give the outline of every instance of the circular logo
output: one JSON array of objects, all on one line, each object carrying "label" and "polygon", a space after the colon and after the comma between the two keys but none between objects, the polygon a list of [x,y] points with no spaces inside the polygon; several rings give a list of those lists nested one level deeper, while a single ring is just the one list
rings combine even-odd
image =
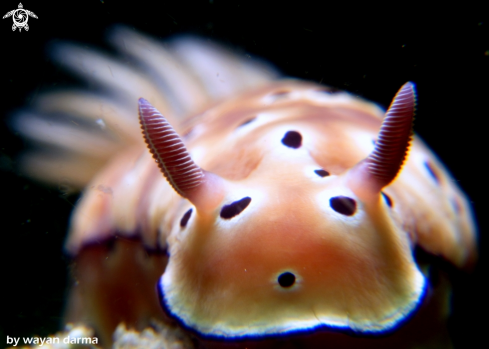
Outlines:
[{"label": "circular logo", "polygon": [[12,16],[13,22],[12,30],[14,31],[18,28],[20,33],[24,28],[25,32],[29,30],[28,21],[29,17],[38,18],[33,12],[28,10],[24,9],[22,4],[20,3],[19,2],[18,8],[8,12],[8,13],[3,16],[3,20],[4,19]]},{"label": "circular logo", "polygon": [[25,9],[16,9],[12,17],[14,22],[17,27],[24,27],[28,20],[28,15]]}]

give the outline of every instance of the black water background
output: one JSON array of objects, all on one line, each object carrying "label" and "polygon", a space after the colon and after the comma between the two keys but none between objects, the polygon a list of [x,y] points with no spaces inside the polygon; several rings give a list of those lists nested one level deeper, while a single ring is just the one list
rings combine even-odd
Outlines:
[{"label": "black water background", "polygon": [[[487,137],[489,62],[489,19],[484,9],[461,4],[428,8],[411,3],[407,6],[372,7],[370,3],[358,7],[351,3],[343,5],[299,2],[288,5],[284,2],[262,3],[247,1],[138,1],[125,5],[112,1],[63,1],[23,2],[24,8],[33,11],[39,18],[29,20],[29,32],[11,32],[12,19],[0,20],[1,63],[0,68],[1,99],[0,108],[0,225],[2,265],[0,280],[1,289],[0,328],[1,345],[7,336],[26,337],[35,334],[46,336],[58,330],[66,292],[68,260],[61,251],[71,207],[78,197],[64,195],[55,187],[47,187],[21,175],[16,169],[16,156],[26,144],[5,126],[5,118],[14,110],[32,102],[40,91],[77,82],[48,61],[44,49],[47,42],[58,39],[72,40],[107,48],[103,38],[105,30],[115,23],[124,23],[162,39],[178,33],[192,33],[217,39],[247,54],[262,57],[273,63],[287,75],[335,86],[387,106],[399,86],[409,79],[417,84],[419,103],[415,129],[441,158],[473,201],[480,225],[481,241],[481,259],[474,274],[455,273],[454,312],[450,322],[451,333],[457,348],[474,347],[484,335],[484,313],[488,309],[482,279],[487,270],[487,191],[486,187]],[[1,15],[17,7],[17,1],[3,1],[0,7]]]}]

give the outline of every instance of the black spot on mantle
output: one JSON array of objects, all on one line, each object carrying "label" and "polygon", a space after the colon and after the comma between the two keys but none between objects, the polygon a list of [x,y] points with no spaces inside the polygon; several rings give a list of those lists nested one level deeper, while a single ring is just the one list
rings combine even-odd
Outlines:
[{"label": "black spot on mantle", "polygon": [[386,194],[383,192],[381,192],[382,195],[386,202],[389,207],[392,207],[393,205],[392,199]]},{"label": "black spot on mantle", "polygon": [[190,219],[193,209],[191,207],[182,217],[180,222],[180,226],[183,227],[185,227],[187,224],[189,219]]},{"label": "black spot on mantle", "polygon": [[319,169],[314,171],[318,176],[323,177],[329,176],[330,174],[329,172],[323,169]]},{"label": "black spot on mantle", "polygon": [[246,197],[242,199],[234,202],[228,205],[223,206],[220,213],[221,218],[226,219],[230,219],[238,215],[248,206],[251,201],[251,197]]},{"label": "black spot on mantle", "polygon": [[299,132],[295,131],[288,131],[284,136],[282,139],[282,142],[285,146],[296,149],[300,147],[302,144],[302,136]]},{"label": "black spot on mantle", "polygon": [[281,287],[286,288],[291,287],[295,282],[296,278],[294,274],[289,272],[285,272],[281,274],[280,274],[278,278],[278,282]]},{"label": "black spot on mantle", "polygon": [[332,197],[330,200],[330,206],[337,212],[344,215],[349,216],[353,215],[355,213],[356,209],[356,202],[354,199],[344,196],[335,196],[337,197]]}]

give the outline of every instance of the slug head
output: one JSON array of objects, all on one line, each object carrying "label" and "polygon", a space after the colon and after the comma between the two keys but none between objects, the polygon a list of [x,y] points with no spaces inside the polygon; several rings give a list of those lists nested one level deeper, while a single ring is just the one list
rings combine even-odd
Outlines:
[{"label": "slug head", "polygon": [[[407,235],[393,222],[388,213],[389,207],[379,191],[392,181],[400,169],[409,144],[413,112],[392,112],[399,101],[396,96],[379,134],[398,148],[385,152],[382,141],[370,156],[342,175],[328,177],[324,170],[310,171],[311,179],[304,175],[304,167],[311,165],[308,159],[297,158],[301,166],[291,166],[280,161],[266,163],[282,173],[287,173],[286,182],[264,176],[260,167],[243,181],[230,182],[202,170],[192,161],[179,137],[172,133],[155,138],[153,130],[172,128],[163,122],[147,123],[147,117],[165,118],[145,101],[140,101],[140,116],[146,140],[166,177],[175,190],[190,201],[182,210],[168,239],[170,258],[168,266],[158,285],[164,307],[186,326],[205,336],[235,338],[286,334],[324,327],[351,330],[361,333],[389,331],[405,319],[418,306],[426,284],[413,259]],[[403,97],[413,86],[407,83],[399,93]],[[296,144],[297,140],[292,133],[285,143]],[[392,121],[403,121],[398,128],[392,126]],[[411,100],[403,103],[414,103],[414,91]]]}]

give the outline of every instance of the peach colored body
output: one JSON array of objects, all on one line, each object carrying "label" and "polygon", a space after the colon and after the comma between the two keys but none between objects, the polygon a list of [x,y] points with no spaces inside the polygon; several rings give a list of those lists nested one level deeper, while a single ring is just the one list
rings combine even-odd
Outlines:
[{"label": "peach colored body", "polygon": [[[472,265],[476,259],[475,226],[467,200],[441,163],[417,136],[412,141],[407,160],[394,181],[382,189],[382,195],[364,197],[348,184],[350,171],[373,151],[385,112],[376,105],[320,85],[292,80],[272,81],[273,73],[259,66],[243,69],[236,57],[216,51],[199,51],[199,43],[187,46],[202,53],[205,57],[180,63],[177,58],[180,51],[167,52],[148,39],[120,29],[114,41],[127,35],[127,49],[149,66],[162,59],[161,76],[167,80],[179,108],[151,83],[132,75],[116,65],[114,82],[88,50],[82,59],[93,63],[94,77],[111,89],[128,79],[128,107],[117,112],[117,103],[76,94],[53,94],[44,98],[39,109],[71,111],[84,104],[83,119],[104,121],[104,134],[94,140],[108,145],[93,150],[81,140],[56,138],[53,142],[65,149],[75,148],[89,169],[81,170],[63,160],[63,176],[79,186],[87,185],[74,212],[66,247],[78,263],[78,285],[74,289],[68,309],[68,318],[86,321],[107,334],[122,320],[144,325],[149,317],[162,317],[154,287],[159,287],[166,310],[181,323],[199,335],[230,338],[290,335],[303,331],[353,331],[363,335],[394,330],[422,304],[428,285],[426,274],[412,256],[416,246],[463,269]],[[135,104],[138,97],[144,97],[164,115],[180,134],[193,160],[199,167],[225,180],[225,187],[214,210],[203,212],[190,201],[178,195],[164,177],[142,141]],[[250,204],[236,217],[227,220],[219,217],[220,208],[246,197],[252,198]],[[332,209],[329,199],[339,196],[353,198],[357,204],[355,214],[347,216]],[[127,300],[134,299],[134,303],[122,310],[115,304],[98,300],[106,292],[107,300],[119,293]],[[60,181],[59,172],[46,160],[38,175],[52,181]],[[115,237],[119,240],[114,259],[104,260],[109,251],[100,244]],[[301,135],[300,147],[286,146],[283,140],[289,130]],[[294,285],[283,287],[276,279],[285,272],[294,273]],[[215,69],[224,82],[214,80],[214,66],[199,67],[217,54]],[[144,250],[169,252],[169,261],[165,271],[166,256],[155,254],[144,257]],[[143,45],[154,48],[147,57],[137,56]],[[129,244],[120,238],[138,238],[143,245]],[[191,208],[191,214],[183,226],[182,218]],[[53,134],[46,125],[39,134]],[[436,316],[446,312],[442,304]],[[317,170],[324,170],[328,175],[318,175]]]}]

